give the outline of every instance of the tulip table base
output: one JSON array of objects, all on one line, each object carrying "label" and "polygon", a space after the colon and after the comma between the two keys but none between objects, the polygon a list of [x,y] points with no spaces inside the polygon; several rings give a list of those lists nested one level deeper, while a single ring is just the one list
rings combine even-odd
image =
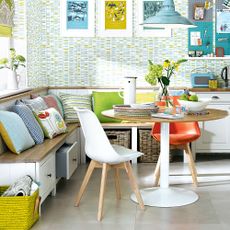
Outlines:
[{"label": "tulip table base", "polygon": [[[193,203],[198,200],[198,196],[195,192],[183,189],[184,188],[174,188],[176,187],[162,188],[157,187],[155,188],[149,188],[140,190],[143,199],[144,205],[158,207],[176,207],[186,205]],[[135,194],[131,194],[131,200],[132,200],[137,203],[137,200]]]}]

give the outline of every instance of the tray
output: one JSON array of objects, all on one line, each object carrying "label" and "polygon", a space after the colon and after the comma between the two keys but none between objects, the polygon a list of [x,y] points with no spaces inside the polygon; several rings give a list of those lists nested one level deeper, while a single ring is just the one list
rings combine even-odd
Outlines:
[{"label": "tray", "polygon": [[124,116],[151,116],[151,114],[156,113],[158,112],[159,108],[156,106],[145,108],[133,108],[129,105],[117,105],[113,106],[113,107],[115,115]]}]

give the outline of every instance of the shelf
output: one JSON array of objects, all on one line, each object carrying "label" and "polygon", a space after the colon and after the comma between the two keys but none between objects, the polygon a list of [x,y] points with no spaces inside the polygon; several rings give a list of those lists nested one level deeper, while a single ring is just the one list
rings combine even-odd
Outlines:
[{"label": "shelf", "polygon": [[230,56],[226,56],[222,57],[188,57],[185,59],[192,60],[230,60]]}]

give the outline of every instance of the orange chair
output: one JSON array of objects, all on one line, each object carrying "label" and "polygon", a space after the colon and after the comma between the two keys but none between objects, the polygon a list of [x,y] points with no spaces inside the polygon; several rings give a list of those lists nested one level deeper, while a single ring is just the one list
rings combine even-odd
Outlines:
[{"label": "orange chair", "polygon": [[[194,141],[199,138],[201,134],[198,122],[176,122],[174,123],[170,123],[170,135],[169,140],[171,149],[180,149],[185,150],[187,157],[188,155],[188,160],[191,173],[193,182],[196,187],[198,185],[197,178],[197,174],[194,161],[190,147],[189,143]],[[155,123],[153,126],[151,133],[154,139],[160,142],[160,123]],[[159,156],[156,168],[154,173],[156,180],[156,184],[157,186],[159,181],[160,175],[160,156]],[[174,103],[176,103],[176,98],[174,98]],[[162,106],[162,101],[161,104]]]}]

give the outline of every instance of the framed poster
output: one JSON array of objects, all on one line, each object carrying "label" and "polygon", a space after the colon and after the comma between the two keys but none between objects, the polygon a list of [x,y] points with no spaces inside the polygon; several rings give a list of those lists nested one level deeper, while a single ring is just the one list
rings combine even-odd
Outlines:
[{"label": "framed poster", "polygon": [[230,33],[230,10],[225,10],[227,11],[217,11],[216,25],[217,27],[217,33]]},{"label": "framed poster", "polygon": [[95,28],[95,0],[61,0],[60,3],[60,18],[61,36],[68,37],[93,37],[95,33],[94,34]]},{"label": "framed poster", "polygon": [[151,16],[154,16],[161,8],[163,4],[163,0],[138,0],[138,19],[137,36],[140,37],[171,37],[172,33],[171,29],[157,28],[151,28],[145,27],[142,25],[141,25],[144,21],[145,20]]},{"label": "framed poster", "polygon": [[98,16],[99,14],[98,23],[99,24],[98,31],[98,36],[105,37],[131,37],[132,35],[132,0],[98,0],[98,5],[99,9]]}]

